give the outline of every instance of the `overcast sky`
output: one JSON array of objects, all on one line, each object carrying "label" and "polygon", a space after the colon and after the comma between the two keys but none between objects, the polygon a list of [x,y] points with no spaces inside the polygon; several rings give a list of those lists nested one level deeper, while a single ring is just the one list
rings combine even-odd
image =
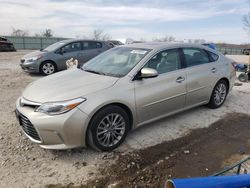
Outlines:
[{"label": "overcast sky", "polygon": [[208,41],[238,43],[249,43],[250,39],[243,27],[242,19],[243,15],[250,11],[250,0],[150,0],[56,0],[24,1],[20,0],[0,0],[0,35],[7,35],[11,33],[12,27],[27,30],[31,36],[35,33],[39,33],[46,28],[51,28],[56,36],[65,37],[90,36],[94,29],[102,29],[107,33],[111,35],[113,39],[129,37],[138,40],[143,37],[145,39],[150,40],[154,37],[160,37],[166,35],[173,35],[177,40],[190,39],[204,39]]}]

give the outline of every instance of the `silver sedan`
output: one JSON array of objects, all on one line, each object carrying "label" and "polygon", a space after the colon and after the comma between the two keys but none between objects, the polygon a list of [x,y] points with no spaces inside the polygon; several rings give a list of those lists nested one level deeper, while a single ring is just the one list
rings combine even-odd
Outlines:
[{"label": "silver sedan", "polygon": [[173,114],[201,105],[206,105],[211,108],[218,108],[225,102],[228,92],[232,89],[235,79],[235,71],[231,62],[222,54],[214,50],[201,45],[187,44],[144,43],[121,46],[111,49],[97,56],[85,64],[79,69],[72,69],[39,79],[27,86],[22,95],[16,102],[16,113],[20,124],[24,132],[31,141],[38,143],[44,148],[51,149],[64,149],[87,146],[103,151],[113,150],[121,144],[130,130]]}]

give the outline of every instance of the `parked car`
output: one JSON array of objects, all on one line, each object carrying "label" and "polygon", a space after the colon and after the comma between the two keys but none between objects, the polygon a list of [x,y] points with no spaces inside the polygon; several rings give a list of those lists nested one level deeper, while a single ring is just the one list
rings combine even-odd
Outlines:
[{"label": "parked car", "polygon": [[140,43],[115,47],[95,57],[83,65],[81,69],[72,69],[39,79],[28,86],[16,103],[16,113],[24,133],[34,142],[39,143],[43,148],[52,149],[64,149],[87,146],[104,151],[109,151],[114,149],[122,143],[130,130],[162,118],[194,107],[207,104],[211,108],[218,108],[225,102],[228,92],[232,89],[235,79],[235,70],[230,60],[220,53],[203,45],[193,44]]},{"label": "parked car", "polygon": [[243,49],[242,51],[243,55],[250,55],[250,49]]},{"label": "parked car", "polygon": [[108,42],[112,44],[113,46],[117,46],[124,45],[123,43],[117,40],[109,40]]},{"label": "parked car", "polygon": [[29,53],[21,58],[21,63],[20,65],[22,69],[28,72],[39,73],[46,75],[49,75],[61,70],[66,70],[66,61],[71,58],[77,59],[80,66],[92,58],[105,51],[109,49],[110,47],[106,42],[102,41],[88,40],[84,40],[70,39],[68,40],[64,40],[53,44],[42,50]]},{"label": "parked car", "polygon": [[216,46],[216,44],[212,43],[203,43],[202,45],[206,46],[215,50],[217,49]]},{"label": "parked car", "polygon": [[12,42],[8,41],[6,38],[0,37],[0,52],[11,52],[16,51],[16,50]]}]

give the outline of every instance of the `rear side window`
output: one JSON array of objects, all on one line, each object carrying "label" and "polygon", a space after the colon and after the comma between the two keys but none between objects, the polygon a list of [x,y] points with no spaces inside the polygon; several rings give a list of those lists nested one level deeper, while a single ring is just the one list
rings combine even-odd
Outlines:
[{"label": "rear side window", "polygon": [[102,44],[99,42],[96,43],[96,48],[102,48]]},{"label": "rear side window", "polygon": [[83,42],[83,49],[86,50],[91,49],[102,48],[102,43],[98,42],[90,41],[86,41],[88,42]]},{"label": "rear side window", "polygon": [[214,62],[218,60],[219,56],[216,54],[209,51],[206,52],[210,55],[209,56],[210,62]]},{"label": "rear side window", "polygon": [[191,48],[184,48],[183,51],[187,66],[188,67],[190,67],[203,64],[210,63],[210,60],[207,52],[201,49]]}]

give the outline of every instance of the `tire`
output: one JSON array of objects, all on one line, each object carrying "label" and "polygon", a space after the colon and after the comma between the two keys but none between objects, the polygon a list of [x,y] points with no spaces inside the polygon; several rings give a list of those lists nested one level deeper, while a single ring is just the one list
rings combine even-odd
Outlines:
[{"label": "tire", "polygon": [[212,109],[214,109],[218,108],[223,105],[226,99],[228,92],[229,88],[228,83],[224,80],[220,80],[215,86],[211,95],[210,100],[208,104],[208,107]]},{"label": "tire", "polygon": [[241,73],[238,77],[239,81],[243,82],[247,82],[248,78],[248,75],[245,73]]},{"label": "tire", "polygon": [[54,62],[50,61],[47,61],[43,62],[40,66],[40,73],[44,75],[49,75],[55,73],[57,70],[56,64]]},{"label": "tire", "polygon": [[[92,148],[99,151],[111,151],[118,147],[124,140],[126,137],[129,130],[130,124],[129,118],[128,115],[125,110],[118,106],[112,105],[106,107],[102,109],[94,115],[89,125],[89,127],[87,133],[87,144]],[[108,119],[110,120],[111,124],[108,123]],[[112,124],[116,122],[116,125]]]}]

